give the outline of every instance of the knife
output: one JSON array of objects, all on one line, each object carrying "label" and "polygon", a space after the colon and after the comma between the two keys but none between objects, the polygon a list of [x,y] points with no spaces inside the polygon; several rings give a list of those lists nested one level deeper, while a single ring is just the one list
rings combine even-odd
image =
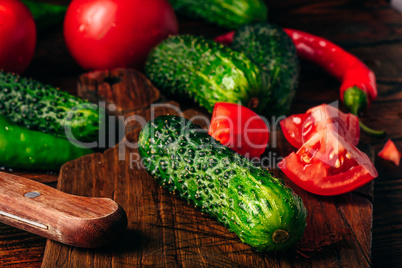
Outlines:
[{"label": "knife", "polygon": [[0,172],[0,222],[44,237],[68,245],[78,247],[89,248],[102,247],[109,243],[125,231],[127,226],[127,216],[123,209],[115,202],[112,199],[106,198],[82,197],[65,193],[44,184],[24,178],[20,176]]}]

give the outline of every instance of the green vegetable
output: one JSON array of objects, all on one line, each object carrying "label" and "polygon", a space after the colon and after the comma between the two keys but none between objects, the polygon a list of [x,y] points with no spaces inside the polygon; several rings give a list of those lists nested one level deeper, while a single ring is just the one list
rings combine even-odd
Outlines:
[{"label": "green vegetable", "polygon": [[148,172],[155,178],[158,183],[170,192],[183,198],[223,224],[238,235],[241,241],[250,245],[259,251],[271,251],[285,249],[295,244],[302,237],[306,224],[306,210],[301,199],[281,181],[271,175],[268,171],[254,165],[244,157],[225,147],[208,135],[208,133],[184,118],[173,116],[162,116],[146,124],[139,136],[139,151]]},{"label": "green vegetable", "polygon": [[4,117],[0,115],[0,166],[4,166],[10,168],[26,169],[45,170],[57,170],[66,162],[77,158],[86,154],[92,153],[92,151],[88,149],[75,146],[67,140],[52,136],[52,135],[31,130],[12,123]]},{"label": "green vegetable", "polygon": [[34,18],[37,29],[40,31],[56,25],[62,26],[62,23],[68,6],[44,3],[28,0],[21,0],[28,8],[32,14]]},{"label": "green vegetable", "polygon": [[208,22],[230,29],[235,29],[242,25],[247,24],[252,22],[265,21],[267,20],[267,7],[263,0],[184,0],[169,0],[176,12],[181,15],[192,18],[200,18]]},{"label": "green vegetable", "polygon": [[235,50],[243,53],[258,65],[262,66],[263,70],[270,76],[269,84],[273,94],[270,101],[262,113],[264,115],[282,115],[288,113],[297,88],[299,75],[299,64],[295,46],[290,37],[285,33],[281,27],[272,24],[264,23],[248,25],[242,27],[236,31],[233,39],[232,48]]},{"label": "green vegetable", "polygon": [[216,102],[227,102],[236,103],[241,102],[241,104],[255,110],[258,114],[270,99],[270,93],[267,89],[266,82],[267,77],[264,73],[260,71],[259,67],[255,64],[242,53],[236,52],[225,46],[204,38],[185,35],[179,35],[170,37],[157,46],[150,54],[146,63],[146,73],[154,85],[168,95],[175,97],[189,97],[211,112]]},{"label": "green vegetable", "polygon": [[45,85],[32,79],[22,78],[18,75],[2,72],[0,70],[0,114],[4,115],[12,122],[30,129],[52,134],[59,137],[66,138],[66,128],[70,129],[72,134],[77,140],[85,142],[94,141],[98,139],[98,134],[101,121],[102,122],[104,113],[98,110],[101,109],[86,101],[48,85]]}]

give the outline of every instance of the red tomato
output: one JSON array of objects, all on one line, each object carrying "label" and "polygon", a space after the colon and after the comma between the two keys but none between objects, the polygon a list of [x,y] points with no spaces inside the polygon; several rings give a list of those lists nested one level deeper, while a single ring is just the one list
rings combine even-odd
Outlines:
[{"label": "red tomato", "polygon": [[309,192],[320,195],[337,195],[352,191],[362,186],[378,176],[376,169],[368,157],[335,131],[328,129],[316,133],[295,153],[293,152],[278,164],[281,169],[295,184]]},{"label": "red tomato", "polygon": [[243,155],[249,158],[258,157],[264,152],[267,146],[269,138],[269,132],[266,123],[253,111],[241,105],[230,103],[219,102],[215,104],[209,129],[209,134],[224,145],[229,147],[238,153]]},{"label": "red tomato", "polygon": [[171,34],[177,34],[178,30],[177,20],[173,10],[167,0],[74,0],[70,3],[65,17],[64,26],[64,35],[67,46],[74,59],[85,69],[108,69],[116,67],[130,67],[143,68],[144,63],[151,49],[164,39]]},{"label": "red tomato", "polygon": [[360,136],[360,130],[358,117],[349,113],[347,114],[343,113],[334,107],[326,104],[320,105],[310,109],[304,114],[298,114],[292,115],[281,121],[280,123],[282,131],[285,137],[294,147],[299,148],[316,133],[324,129],[330,128],[344,137],[355,146],[358,144]]},{"label": "red tomato", "polygon": [[402,155],[398,150],[395,145],[391,140],[388,140],[384,147],[378,154],[378,156],[386,160],[387,160],[391,161],[395,163],[395,165],[399,166],[400,160],[400,159],[402,156]]},{"label": "red tomato", "polygon": [[21,73],[27,68],[33,58],[36,41],[36,29],[33,17],[28,8],[23,3],[18,0],[1,0],[0,3],[0,69],[4,69],[5,71]]}]

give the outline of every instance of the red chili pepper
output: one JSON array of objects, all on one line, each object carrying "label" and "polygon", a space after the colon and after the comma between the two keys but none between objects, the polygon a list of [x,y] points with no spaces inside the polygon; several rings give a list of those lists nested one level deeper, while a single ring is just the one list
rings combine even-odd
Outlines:
[{"label": "red chili pepper", "polygon": [[305,32],[291,29],[283,29],[291,38],[296,46],[298,55],[302,58],[313,62],[320,66],[335,77],[342,82],[340,90],[341,95],[341,99],[343,102],[345,90],[355,86],[364,91],[368,95],[369,101],[373,101],[377,96],[377,88],[374,73],[363,63],[357,58],[340,47],[325,39]]},{"label": "red chili pepper", "polygon": [[[361,112],[366,109],[369,104],[377,97],[377,91],[375,75],[369,68],[356,57],[333,43],[323,38],[301,31],[285,28],[284,31],[290,36],[296,47],[298,55],[302,58],[315,63],[324,69],[329,73],[341,81],[340,96],[345,105],[353,114],[357,115]],[[228,45],[232,43],[235,32],[233,31],[217,37],[215,41]],[[359,123],[362,130],[367,133],[376,136],[384,136],[386,132],[373,130],[367,127],[360,121]]]}]

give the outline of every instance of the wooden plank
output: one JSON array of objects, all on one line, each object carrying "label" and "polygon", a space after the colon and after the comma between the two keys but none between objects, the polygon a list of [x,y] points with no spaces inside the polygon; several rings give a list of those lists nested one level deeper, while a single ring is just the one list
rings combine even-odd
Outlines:
[{"label": "wooden plank", "polygon": [[[62,167],[59,178],[58,188],[68,193],[86,196],[100,196],[112,198],[124,208],[128,217],[128,233],[113,244],[105,248],[93,250],[73,248],[48,240],[42,267],[79,267],[85,259],[85,264],[94,267],[160,266],[167,267],[175,266],[182,267],[216,266],[223,267],[243,266],[258,267],[266,266],[279,267],[301,267],[307,262],[314,266],[337,267],[349,265],[369,268],[370,262],[372,204],[367,197],[371,195],[370,191],[349,194],[333,197],[322,197],[310,194],[287,181],[290,186],[301,196],[309,212],[308,223],[305,234],[296,248],[289,251],[270,254],[258,253],[248,246],[241,243],[237,237],[216,221],[207,217],[197,210],[159,187],[152,177],[147,174],[140,163],[137,149],[125,147],[122,154],[121,144],[99,154],[89,155],[68,163]],[[286,155],[293,150],[279,130],[271,132],[271,149],[265,153],[273,159],[270,164],[275,175],[281,177],[285,177],[276,167],[277,157]],[[136,113],[148,122],[152,115],[176,114],[176,110],[160,106],[154,110],[148,109]],[[126,141],[135,141],[141,126],[137,123],[132,125],[126,135]],[[195,110],[184,112],[188,118],[200,113]],[[277,146],[272,145],[275,136]],[[129,112],[126,116],[134,114]]]}]

